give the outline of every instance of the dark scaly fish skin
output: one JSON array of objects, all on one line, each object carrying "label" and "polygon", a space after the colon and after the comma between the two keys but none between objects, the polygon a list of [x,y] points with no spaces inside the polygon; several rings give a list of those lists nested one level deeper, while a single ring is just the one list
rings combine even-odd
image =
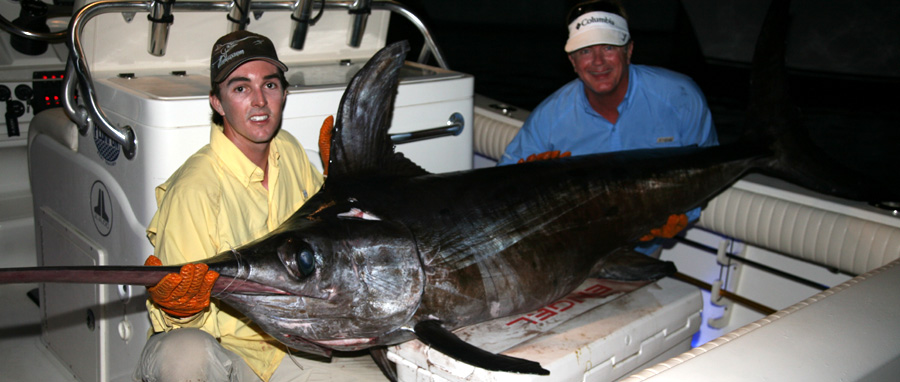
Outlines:
[{"label": "dark scaly fish skin", "polygon": [[[337,350],[353,350],[398,343],[415,337],[409,329],[422,320],[437,319],[452,328],[533,310],[567,294],[585,280],[596,263],[606,255],[634,242],[670,214],[692,208],[738,178],[757,157],[723,149],[667,159],[685,164],[668,170],[657,158],[623,169],[618,165],[621,155],[586,156],[556,161],[446,174],[376,178],[354,182],[329,183],[270,237],[236,250],[242,263],[253,265],[247,279],[278,287],[297,296],[228,295],[220,297],[255,321],[266,331],[291,346],[307,350],[308,341],[327,341],[327,347]],[[283,262],[305,249],[315,253],[316,272],[308,276],[289,272]],[[224,265],[234,263],[235,254],[226,253],[206,262],[223,274],[232,274]],[[354,209],[364,211],[380,220],[338,216]],[[721,155],[725,159],[710,167],[707,154]]]}]

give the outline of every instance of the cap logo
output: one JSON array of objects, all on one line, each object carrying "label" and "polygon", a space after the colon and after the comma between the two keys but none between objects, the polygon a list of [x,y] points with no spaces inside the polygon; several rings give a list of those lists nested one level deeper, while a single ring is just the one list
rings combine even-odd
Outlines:
[{"label": "cap logo", "polygon": [[217,68],[221,68],[224,65],[229,61],[236,57],[240,56],[244,54],[244,50],[240,50],[230,54],[221,54],[217,62]]},{"label": "cap logo", "polygon": [[603,23],[608,24],[615,27],[616,26],[616,22],[607,17],[597,18],[592,16],[586,19],[579,20],[575,27],[576,30],[581,28],[583,26],[587,26],[596,23]]},{"label": "cap logo", "polygon": [[250,42],[255,45],[259,45],[263,43],[263,41],[254,36],[249,36],[236,40],[227,42],[218,46],[219,53],[219,57],[216,62],[217,69],[219,69],[233,59],[242,55],[246,52],[242,49],[237,51],[231,52],[237,45],[248,39],[253,39],[255,40]]}]

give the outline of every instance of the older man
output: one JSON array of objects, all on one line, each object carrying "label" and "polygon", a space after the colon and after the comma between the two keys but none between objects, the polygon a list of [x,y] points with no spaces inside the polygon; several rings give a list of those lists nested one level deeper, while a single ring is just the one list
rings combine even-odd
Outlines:
[{"label": "older man", "polygon": [[[713,146],[718,144],[717,136],[705,98],[699,88],[689,77],[666,69],[629,63],[635,46],[630,35],[626,14],[620,3],[614,0],[600,0],[575,5],[567,17],[569,36],[564,48],[578,77],[562,87],[540,103],[508,146],[499,165],[513,164],[533,154],[556,152],[568,152],[572,155],[580,155],[627,150],[690,146]],[[693,221],[699,217],[700,209],[689,212],[687,217]],[[652,252],[652,248],[641,252]]]}]

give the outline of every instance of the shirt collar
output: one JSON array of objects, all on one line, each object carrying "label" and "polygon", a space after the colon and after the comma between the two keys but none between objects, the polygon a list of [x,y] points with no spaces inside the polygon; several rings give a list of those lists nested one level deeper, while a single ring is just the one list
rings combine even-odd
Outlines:
[{"label": "shirt collar", "polygon": [[[224,167],[248,187],[253,183],[262,183],[264,176],[264,170],[260,168],[251,161],[225,136],[223,125],[212,124],[211,128],[210,143],[211,149],[219,158],[223,163]],[[268,167],[277,167],[280,156],[278,152],[278,146],[275,139],[273,138],[269,151]]]}]

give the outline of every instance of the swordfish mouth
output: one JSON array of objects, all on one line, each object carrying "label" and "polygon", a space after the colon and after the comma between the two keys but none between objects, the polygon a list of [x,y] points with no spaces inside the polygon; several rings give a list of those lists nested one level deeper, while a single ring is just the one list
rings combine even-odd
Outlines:
[{"label": "swordfish mouth", "polygon": [[212,293],[212,297],[220,298],[226,295],[237,294],[245,295],[264,296],[268,295],[273,296],[281,296],[292,295],[292,293],[286,291],[278,288],[253,281],[245,279],[240,279],[229,276],[220,275],[213,286]]},{"label": "swordfish mouth", "polygon": [[358,301],[341,298],[331,301],[292,295],[270,295],[233,294],[222,297],[223,301],[249,318],[274,338],[292,348],[322,355],[329,355],[331,351],[356,351],[390,343],[397,343],[399,338],[412,338],[412,333],[404,328],[409,327],[411,309],[406,304],[396,304],[393,309],[376,310]]}]

